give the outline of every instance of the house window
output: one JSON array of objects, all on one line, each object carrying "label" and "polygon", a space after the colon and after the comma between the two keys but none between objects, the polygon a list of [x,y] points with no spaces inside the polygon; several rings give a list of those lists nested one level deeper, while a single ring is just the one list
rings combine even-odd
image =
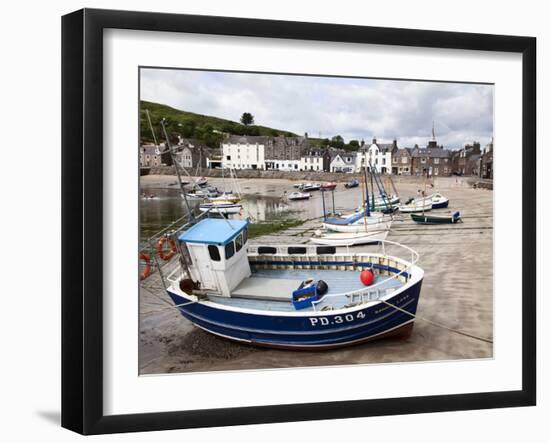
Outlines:
[{"label": "house window", "polygon": [[426,158],[424,157],[421,158],[421,163],[426,163]]},{"label": "house window", "polygon": [[209,254],[212,261],[220,261],[221,259],[218,247],[214,245],[209,245],[208,248]]},{"label": "house window", "polygon": [[407,158],[406,157],[402,157],[401,159],[401,163],[404,164],[408,163],[407,162]]},{"label": "house window", "polygon": [[434,164],[439,164],[439,158],[434,158]]},{"label": "house window", "polygon": [[439,170],[437,169],[439,168],[434,168],[434,175],[438,175]]},{"label": "house window", "polygon": [[226,260],[232,257],[235,253],[235,246],[233,241],[232,241],[225,245],[225,258]]},{"label": "house window", "polygon": [[226,158],[226,160],[231,160],[231,156],[229,155],[227,155]]},{"label": "house window", "polygon": [[446,166],[443,170],[444,173],[448,173],[448,170]]}]

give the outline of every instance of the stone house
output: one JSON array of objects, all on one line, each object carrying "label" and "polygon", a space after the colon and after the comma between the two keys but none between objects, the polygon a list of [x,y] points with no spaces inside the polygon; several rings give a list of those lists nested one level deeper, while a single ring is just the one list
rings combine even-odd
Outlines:
[{"label": "stone house", "polygon": [[174,148],[176,152],[175,158],[178,164],[184,168],[207,168],[207,159],[212,153],[210,148],[199,141],[190,139],[180,139],[179,145]]},{"label": "stone house", "polygon": [[450,176],[452,173],[452,152],[439,146],[422,148],[415,146],[411,152],[411,170],[413,175],[420,176],[427,174],[430,176]]},{"label": "stone house", "polygon": [[140,158],[140,167],[144,168],[150,167],[154,167],[166,165],[172,165],[172,160],[170,155],[165,145],[162,142],[160,145],[148,144],[140,146]]},{"label": "stone house", "polygon": [[397,148],[392,151],[392,160],[391,173],[395,175],[411,175],[412,171],[412,156],[410,148]]},{"label": "stone house", "polygon": [[452,166],[453,172],[458,175],[472,175],[473,168],[479,172],[479,164],[476,168],[474,165],[469,159],[473,156],[481,155],[480,143],[475,142],[472,144],[468,144],[463,148],[455,152],[453,156],[453,162]]}]

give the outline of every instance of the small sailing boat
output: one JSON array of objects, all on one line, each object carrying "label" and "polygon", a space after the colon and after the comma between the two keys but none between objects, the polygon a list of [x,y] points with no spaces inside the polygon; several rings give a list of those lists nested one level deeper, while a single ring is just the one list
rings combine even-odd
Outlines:
[{"label": "small sailing boat", "polygon": [[241,201],[241,197],[238,195],[230,191],[231,192],[224,192],[218,196],[210,198],[210,201],[221,201],[233,203],[237,203]]},{"label": "small sailing boat", "polygon": [[[345,218],[339,217],[335,217],[327,218],[325,214],[323,226],[326,231],[317,231],[310,241],[318,244],[338,246],[351,246],[363,244],[377,243],[386,239],[391,225],[392,219],[381,214],[371,214],[368,204],[369,194],[366,176],[366,170],[364,170],[364,177],[362,189],[362,199],[366,206],[361,210]],[[324,201],[323,197],[323,212],[325,213]]]},{"label": "small sailing boat", "polygon": [[432,214],[428,215],[420,214],[416,214],[412,213],[411,217],[414,222],[421,224],[452,224],[460,222],[463,222],[459,211],[457,211],[452,214]]},{"label": "small sailing boat", "polygon": [[338,217],[327,218],[322,225],[325,230],[336,232],[354,233],[365,232],[366,229],[371,230],[388,230],[391,228],[392,218],[382,213],[373,213],[369,216],[365,216],[362,212],[358,212],[346,217]]},{"label": "small sailing boat", "polygon": [[308,200],[311,196],[311,194],[309,193],[297,192],[291,192],[287,197],[287,199],[292,201],[303,200]]},{"label": "small sailing boat", "polygon": [[432,209],[440,209],[447,208],[449,204],[449,198],[445,197],[439,193],[435,193],[431,195],[426,198],[432,200]]},{"label": "small sailing boat", "polygon": [[202,212],[208,212],[225,215],[236,214],[240,213],[242,209],[242,204],[238,203],[233,203],[225,201],[210,201],[199,205],[199,210]]}]

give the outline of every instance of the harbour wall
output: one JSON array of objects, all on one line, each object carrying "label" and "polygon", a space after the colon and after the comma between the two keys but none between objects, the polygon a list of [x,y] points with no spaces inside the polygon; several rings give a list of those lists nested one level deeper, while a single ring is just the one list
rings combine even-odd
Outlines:
[{"label": "harbour wall", "polygon": [[[245,170],[237,170],[235,175],[239,178],[250,179],[260,178],[265,179],[283,179],[299,181],[325,181],[346,182],[351,181],[353,177],[359,178],[361,174],[339,173],[335,173],[320,171],[286,171],[264,170],[257,170],[247,169]],[[198,176],[202,176],[216,178],[222,178],[222,169],[215,169],[204,168],[196,170],[190,171]],[[154,175],[166,175],[175,176],[176,172],[174,166],[151,167],[149,174]],[[396,182],[422,183],[424,179],[422,176],[391,175],[392,179]],[[223,173],[226,178],[229,174],[228,171],[224,169]],[[469,183],[471,178],[467,178]],[[484,187],[489,187],[486,183]],[[488,180],[483,181],[488,183]]]}]

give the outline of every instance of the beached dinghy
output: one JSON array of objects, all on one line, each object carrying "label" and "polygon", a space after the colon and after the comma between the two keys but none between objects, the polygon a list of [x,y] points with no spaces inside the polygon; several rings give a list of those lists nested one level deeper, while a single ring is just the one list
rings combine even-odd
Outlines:
[{"label": "beached dinghy", "polygon": [[239,203],[233,203],[225,201],[212,201],[199,205],[199,210],[202,212],[209,212],[217,214],[221,214],[225,215],[232,214],[238,214],[242,209],[242,205]]},{"label": "beached dinghy", "polygon": [[218,196],[210,198],[210,201],[217,202],[223,202],[238,203],[241,201],[241,197],[238,195],[232,192],[224,192]]},{"label": "beached dinghy", "polygon": [[456,211],[455,213],[451,214],[440,215],[434,214],[427,215],[421,214],[411,214],[412,220],[420,224],[452,224],[460,222],[463,222],[460,215],[460,212]]},{"label": "beached dinghy", "polygon": [[293,192],[288,195],[287,199],[291,201],[304,200],[308,200],[311,196],[311,194],[309,193],[297,192]]},{"label": "beached dinghy", "polygon": [[321,189],[321,185],[318,183],[304,183],[299,189],[302,191],[316,191]]},{"label": "beached dinghy", "polygon": [[330,217],[325,220],[323,224],[323,228],[330,231],[339,232],[356,233],[365,231],[365,223],[368,230],[386,230],[390,229],[392,221],[391,217],[380,213],[371,213],[366,217],[363,211],[359,211],[345,217]]},{"label": "beached dinghy", "polygon": [[359,186],[359,182],[358,180],[354,178],[352,181],[344,184],[345,188],[348,189],[354,188]]},{"label": "beached dinghy", "polygon": [[370,230],[366,231],[363,226],[363,230],[359,232],[338,232],[334,233],[318,231],[310,239],[311,242],[318,244],[330,246],[352,246],[378,243],[385,240],[389,232],[387,229],[378,231]]},{"label": "beached dinghy", "polygon": [[[221,337],[261,346],[297,350],[315,350],[330,349],[390,336],[407,337],[411,333],[425,271],[416,265],[419,255],[410,248],[388,241],[392,249],[400,250],[407,254],[408,259],[381,253],[336,253],[334,247],[296,245],[251,246],[247,244],[247,220],[204,219],[176,236],[183,256],[174,262],[179,266],[167,276],[167,292],[182,315],[198,327]],[[370,270],[376,275],[373,284],[365,286],[360,279],[360,272]]]},{"label": "beached dinghy", "polygon": [[399,205],[399,211],[405,213],[414,213],[431,211],[432,207],[432,203],[431,199],[427,199],[413,200],[406,204]]}]

